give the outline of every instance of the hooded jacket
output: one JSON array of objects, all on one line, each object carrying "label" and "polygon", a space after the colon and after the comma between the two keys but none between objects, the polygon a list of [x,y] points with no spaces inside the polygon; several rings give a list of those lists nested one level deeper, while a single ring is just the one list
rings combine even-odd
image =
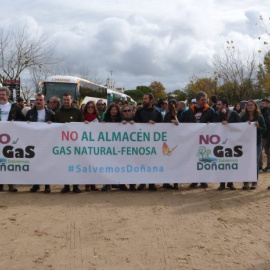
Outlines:
[{"label": "hooded jacket", "polygon": [[[199,123],[204,123],[213,122],[215,117],[215,113],[213,109],[207,104],[206,104],[202,111],[201,118],[200,117]],[[183,116],[183,118],[181,122],[192,123],[197,123],[197,121],[195,115],[195,104],[192,104]]]}]

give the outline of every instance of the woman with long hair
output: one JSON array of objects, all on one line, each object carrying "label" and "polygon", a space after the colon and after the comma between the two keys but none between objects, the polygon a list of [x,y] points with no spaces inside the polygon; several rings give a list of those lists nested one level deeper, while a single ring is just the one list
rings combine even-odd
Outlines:
[{"label": "woman with long hair", "polygon": [[236,113],[240,114],[242,110],[241,111],[241,107],[240,103],[236,103],[233,109],[233,111],[238,112]]},{"label": "woman with long hair", "polygon": [[[180,124],[179,123],[177,116],[177,101],[173,99],[171,100],[169,100],[168,106],[168,110],[164,118],[164,123],[172,123],[176,125]],[[177,190],[179,189],[178,184],[179,183],[174,183],[174,185],[173,186],[168,183],[164,183],[163,186],[163,188],[169,189],[173,189]]]},{"label": "woman with long hair", "polygon": [[172,123],[176,125],[180,124],[179,123],[178,119],[177,118],[177,101],[173,99],[171,100],[169,100],[168,106],[168,110],[164,118],[164,122],[167,123]]},{"label": "woman with long hair", "polygon": [[[241,118],[241,122],[248,122],[249,124],[254,123],[257,129],[257,178],[258,180],[259,166],[259,161],[262,149],[262,133],[266,132],[266,127],[265,122],[263,117],[260,113],[259,108],[256,102],[250,100],[246,105],[245,111],[243,116]],[[249,182],[244,182],[243,189],[246,190],[250,188]],[[251,189],[256,189],[257,185],[257,182],[252,182]]]},{"label": "woman with long hair", "polygon": [[94,122],[101,122],[101,120],[99,116],[98,111],[97,109],[94,101],[91,101],[87,102],[84,108],[83,112],[85,123]]},{"label": "woman with long hair", "polygon": [[[98,113],[96,106],[94,101],[90,101],[86,103],[83,111],[84,121],[87,124],[91,122],[101,122],[101,120]],[[97,186],[93,184],[91,185],[85,185],[85,191],[90,191],[90,190],[94,191],[98,191],[99,190],[95,187]]]},{"label": "woman with long hair", "polygon": [[106,112],[104,118],[104,122],[105,122],[114,123],[112,122],[120,123],[122,120],[121,116],[121,112],[119,106],[114,103],[111,103]]},{"label": "woman with long hair", "polygon": [[[114,103],[112,103],[108,108],[105,114],[104,118],[104,122],[113,123],[121,123],[122,119],[122,118],[119,106]],[[110,190],[112,187],[117,188],[119,187],[121,191],[127,191],[128,189],[125,184],[115,185],[109,185],[107,184],[103,186],[101,190],[104,191]]]}]

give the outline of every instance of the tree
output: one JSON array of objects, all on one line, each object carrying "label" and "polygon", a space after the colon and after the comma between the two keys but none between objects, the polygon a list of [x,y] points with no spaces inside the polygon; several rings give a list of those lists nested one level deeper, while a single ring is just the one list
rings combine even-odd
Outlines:
[{"label": "tree", "polygon": [[[215,55],[212,62],[215,76],[216,76],[221,84],[231,84],[232,88],[231,90],[236,100],[240,101],[244,99],[251,99],[253,95],[254,87],[254,79],[255,81],[257,67],[255,53],[245,56],[238,50],[236,50],[234,46],[230,45],[223,52],[223,54]],[[233,41],[230,42],[233,43]]]},{"label": "tree", "polygon": [[152,89],[150,87],[146,86],[138,86],[137,85],[136,90],[126,90],[124,93],[130,96],[136,101],[139,102],[141,102],[144,94],[151,93],[152,93]]},{"label": "tree", "polygon": [[152,89],[152,93],[154,96],[155,100],[161,99],[165,99],[166,97],[166,90],[162,83],[161,82],[153,81],[150,85],[149,87]]},{"label": "tree", "polygon": [[[265,51],[265,47],[267,52],[270,48],[270,29],[269,25],[267,25],[265,20],[263,16],[261,14],[259,18],[260,20],[260,22],[256,24],[262,31],[264,33],[258,37],[259,41],[261,42],[261,46],[259,50],[258,49],[258,53],[262,53],[260,52]],[[270,22],[270,17],[268,19]]]},{"label": "tree", "polygon": [[168,100],[172,99],[176,99],[178,101],[185,101],[187,98],[187,94],[183,91],[178,89],[176,90],[175,90],[171,92],[167,93],[167,96]]},{"label": "tree", "polygon": [[262,91],[262,95],[266,97],[269,97],[270,95],[270,51],[269,51],[265,54],[264,59],[264,60],[262,64],[259,64],[259,69],[257,73],[258,84],[258,88]]},{"label": "tree", "polygon": [[33,33],[28,30],[27,26],[25,26],[16,30],[12,29],[6,30],[2,27],[0,30],[0,80],[1,84],[5,79],[13,80],[17,80],[22,72],[23,71],[28,68],[42,68],[47,66],[57,61],[52,59],[53,51],[52,47],[50,45],[46,36],[37,31]]},{"label": "tree", "polygon": [[82,78],[88,80],[97,84],[102,84],[102,80],[97,71],[93,72],[88,65],[83,64],[80,66],[79,73],[77,75]]},{"label": "tree", "polygon": [[23,99],[24,99],[27,104],[29,104],[30,98],[34,97],[36,94],[36,93],[35,89],[32,88],[30,84],[32,83],[29,82],[27,83],[25,83],[21,84],[20,89],[21,87],[20,92],[20,94]]},{"label": "tree", "polygon": [[197,93],[202,91],[206,93],[209,97],[213,95],[219,95],[219,88],[217,85],[217,78],[204,77],[200,78],[194,75],[190,78],[190,83],[185,87],[185,91],[187,95],[189,102],[194,98],[196,97]]},{"label": "tree", "polygon": [[53,75],[52,73],[52,69],[51,68],[49,69],[44,67],[44,68],[31,67],[30,70],[30,76],[33,87],[37,90],[35,91],[38,92],[38,83],[45,80],[47,77]]}]

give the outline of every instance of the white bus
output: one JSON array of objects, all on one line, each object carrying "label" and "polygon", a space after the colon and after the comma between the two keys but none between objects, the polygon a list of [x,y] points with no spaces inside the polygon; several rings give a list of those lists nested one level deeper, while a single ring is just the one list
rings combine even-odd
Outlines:
[{"label": "white bus", "polygon": [[73,100],[80,102],[87,96],[107,101],[107,89],[105,86],[99,85],[84,79],[77,77],[71,76],[67,76],[58,75],[54,76],[49,76],[46,80],[39,82],[38,89],[46,96],[46,100],[50,100],[51,97],[55,96],[61,99],[64,93],[70,93]]},{"label": "white bus", "polygon": [[40,92],[44,94],[47,100],[54,96],[62,99],[63,93],[70,93],[73,100],[75,100],[80,103],[85,103],[90,100],[95,101],[102,99],[108,106],[112,102],[116,103],[120,101],[124,102],[127,101],[132,104],[136,104],[136,102],[129,96],[114,90],[109,89],[105,86],[100,85],[78,77],[70,76],[55,75],[49,77],[45,80],[40,82],[38,86]]},{"label": "white bus", "polygon": [[133,100],[130,96],[120,92],[109,89],[107,89],[107,93],[108,97],[107,96],[108,102],[108,104],[113,103],[111,102],[118,103],[120,101],[124,102],[128,102],[128,104],[136,105],[136,101]]}]

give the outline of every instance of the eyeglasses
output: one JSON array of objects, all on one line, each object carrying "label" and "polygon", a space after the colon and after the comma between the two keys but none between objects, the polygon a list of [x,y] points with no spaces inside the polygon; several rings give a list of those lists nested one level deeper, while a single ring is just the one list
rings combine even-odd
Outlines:
[{"label": "eyeglasses", "polygon": [[97,106],[104,106],[106,104],[97,104]]},{"label": "eyeglasses", "polygon": [[131,110],[123,110],[123,112],[131,112]]},{"label": "eyeglasses", "polygon": [[87,109],[91,109],[90,108],[94,109],[96,107],[91,106],[87,106]]}]

